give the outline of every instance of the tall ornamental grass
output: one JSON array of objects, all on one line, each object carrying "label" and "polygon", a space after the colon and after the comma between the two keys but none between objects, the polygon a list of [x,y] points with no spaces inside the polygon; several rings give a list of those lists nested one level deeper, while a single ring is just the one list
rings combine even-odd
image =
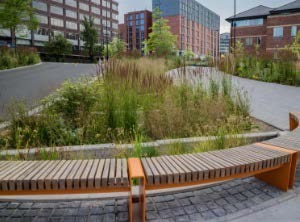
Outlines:
[{"label": "tall ornamental grass", "polygon": [[[102,72],[94,82],[89,79],[81,79],[76,82],[65,82],[57,92],[43,101],[45,109],[35,116],[28,116],[26,110],[23,105],[14,106],[15,110],[11,111],[11,125],[7,131],[0,133],[2,146],[17,148],[70,145],[108,143],[130,143],[136,141],[136,138],[142,138],[143,142],[159,139],[211,135],[219,135],[221,128],[223,133],[238,133],[251,130],[251,121],[249,117],[249,106],[246,96],[241,92],[233,87],[230,80],[225,78],[221,81],[205,80],[200,80],[195,84],[191,84],[187,81],[183,81],[179,84],[175,84],[174,76],[165,74],[168,68],[166,62],[162,59],[151,59],[143,58],[132,60],[133,59],[112,60],[98,67]],[[185,73],[177,78],[188,79],[189,75]],[[192,75],[202,75],[200,69]]]},{"label": "tall ornamental grass", "polygon": [[218,65],[219,69],[224,72],[228,73],[245,78],[248,78],[267,82],[271,82],[290,85],[299,86],[300,84],[300,73],[297,68],[295,58],[292,54],[287,51],[282,51],[278,53],[278,58],[274,58],[266,55],[254,55],[243,53],[236,55],[238,56],[229,55],[221,59]]},{"label": "tall ornamental grass", "polygon": [[7,69],[15,68],[21,66],[31,65],[36,64],[40,62],[40,58],[36,50],[37,49],[31,48],[19,47],[17,51],[17,54],[15,54],[14,50],[10,49],[6,47],[0,47],[0,70]]}]

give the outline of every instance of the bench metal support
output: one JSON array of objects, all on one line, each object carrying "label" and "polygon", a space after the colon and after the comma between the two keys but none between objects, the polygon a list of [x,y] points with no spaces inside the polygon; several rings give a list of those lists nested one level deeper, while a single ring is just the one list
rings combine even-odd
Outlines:
[{"label": "bench metal support", "polygon": [[[131,189],[129,199],[129,212],[130,222],[145,222],[146,218],[146,203],[145,186],[146,184],[144,172],[141,162],[139,158],[129,158],[128,161],[129,176]],[[136,186],[138,183],[138,198],[135,197],[133,189],[135,184]]]},{"label": "bench metal support", "polygon": [[257,178],[263,181],[284,191],[288,191],[289,189],[293,189],[295,177],[296,175],[296,169],[298,156],[298,152],[296,151],[290,150],[283,148],[266,144],[261,143],[257,143],[258,146],[262,146],[262,147],[285,152],[290,154],[290,161],[279,168],[271,171],[256,175],[256,179]]}]

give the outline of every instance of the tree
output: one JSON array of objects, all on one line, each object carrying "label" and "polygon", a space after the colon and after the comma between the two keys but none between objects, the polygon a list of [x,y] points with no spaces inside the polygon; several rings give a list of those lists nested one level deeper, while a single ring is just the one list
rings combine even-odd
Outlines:
[{"label": "tree", "polygon": [[114,57],[118,56],[125,51],[125,45],[123,41],[117,38],[114,38],[112,42],[109,43],[108,48],[109,55],[110,57]]},{"label": "tree", "polygon": [[39,23],[37,19],[34,14],[34,10],[31,6],[31,4],[32,0],[2,0],[0,3],[0,27],[5,29],[9,29],[11,32],[12,41],[15,46],[15,53],[17,48],[16,41],[16,33],[20,31],[22,31],[26,29],[31,31],[37,29]]},{"label": "tree", "polygon": [[58,57],[61,55],[65,55],[73,53],[72,52],[72,44],[65,38],[61,35],[57,35],[50,41],[45,44],[45,48],[46,52],[57,57],[56,58],[58,61]]},{"label": "tree", "polygon": [[81,33],[82,37],[85,42],[84,46],[88,53],[91,59],[92,60],[93,60],[94,54],[95,46],[98,40],[98,34],[96,28],[95,28],[93,19],[91,18],[84,17],[84,21],[82,23],[84,29]]},{"label": "tree", "polygon": [[155,54],[160,57],[161,56],[165,56],[170,54],[174,51],[176,44],[176,36],[171,33],[170,31],[170,27],[167,25],[168,21],[164,19],[163,20],[162,13],[158,8],[155,8],[155,9],[152,16],[153,16],[153,24],[151,28],[151,32],[149,35],[149,39],[145,41],[145,45],[144,52],[148,52],[149,51]]}]

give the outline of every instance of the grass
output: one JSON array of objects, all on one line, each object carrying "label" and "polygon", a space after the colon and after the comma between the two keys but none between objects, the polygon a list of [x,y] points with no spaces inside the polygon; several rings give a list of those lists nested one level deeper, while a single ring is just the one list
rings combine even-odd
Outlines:
[{"label": "grass", "polygon": [[219,61],[218,68],[222,71],[228,73],[245,78],[248,78],[268,82],[272,82],[276,83],[296,86],[300,86],[300,71],[297,67],[295,58],[286,52],[282,51],[283,52],[279,52],[279,58],[277,59],[272,58],[266,55],[253,55],[242,52],[237,56],[229,55],[223,58]]},{"label": "grass", "polygon": [[17,54],[15,54],[14,50],[5,47],[1,47],[0,50],[0,70],[2,70],[14,68],[22,66],[33,65],[38,63],[41,61],[36,49],[30,48],[25,48],[19,47],[17,51]]},{"label": "grass", "polygon": [[[88,79],[82,79],[77,82],[65,82],[62,87],[55,94],[43,100],[42,104],[48,104],[45,109],[37,115],[31,116],[27,114],[28,109],[27,105],[21,103],[13,106],[10,112],[11,125],[7,130],[0,133],[0,146],[4,149],[19,149],[35,147],[49,147],[75,145],[107,143],[136,143],[136,148],[132,156],[149,155],[157,155],[155,150],[146,151],[138,147],[141,142],[172,138],[179,138],[225,134],[233,134],[251,131],[253,124],[249,116],[249,107],[247,96],[242,92],[234,88],[230,80],[225,78],[219,82],[208,79],[208,84],[200,81],[195,86],[188,83],[188,71],[179,73],[180,84],[174,84],[174,80],[164,73],[175,65],[170,60],[146,58],[139,59],[114,59],[97,69],[103,71],[103,76],[98,75],[97,80],[92,82]],[[193,75],[203,75],[200,70]],[[182,148],[176,147],[173,154]]]}]

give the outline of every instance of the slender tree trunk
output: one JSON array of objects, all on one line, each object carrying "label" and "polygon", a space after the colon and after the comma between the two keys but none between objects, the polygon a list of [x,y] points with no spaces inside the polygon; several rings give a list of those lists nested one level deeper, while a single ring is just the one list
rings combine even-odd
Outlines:
[{"label": "slender tree trunk", "polygon": [[17,52],[17,43],[16,36],[16,32],[14,28],[11,29],[11,33],[12,43],[13,43],[15,48],[14,47],[15,54],[16,56]]}]

